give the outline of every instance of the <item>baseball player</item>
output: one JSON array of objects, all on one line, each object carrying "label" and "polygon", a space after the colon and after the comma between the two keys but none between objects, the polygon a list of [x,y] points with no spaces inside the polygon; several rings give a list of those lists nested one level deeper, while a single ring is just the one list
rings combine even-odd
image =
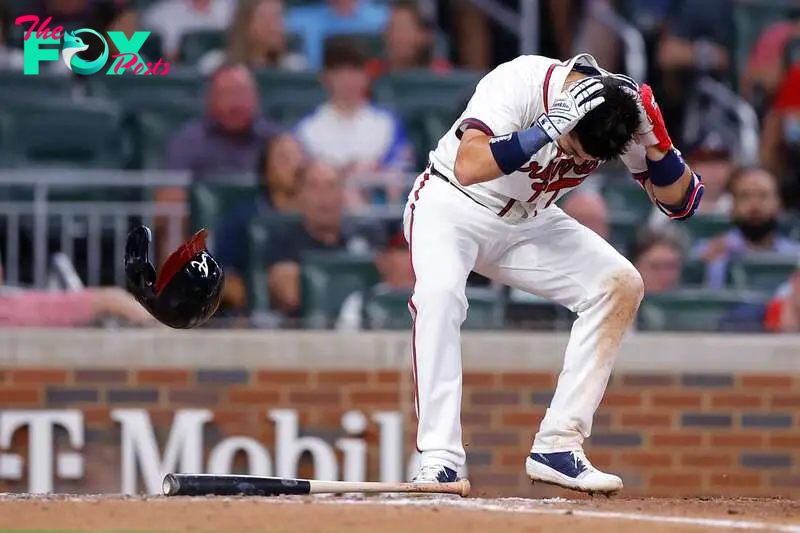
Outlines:
[{"label": "baseball player", "polygon": [[422,464],[414,479],[418,482],[454,482],[467,457],[462,445],[461,414],[462,379],[460,329],[468,308],[465,292],[466,277],[473,270],[493,280],[554,301],[577,313],[556,389],[524,465],[529,479],[584,492],[614,493],[622,488],[622,479],[594,468],[583,452],[583,441],[590,435],[594,413],[604,393],[621,340],[634,319],[643,295],[642,279],[636,269],[605,240],[564,213],[555,203],[560,196],[579,185],[603,162],[620,157],[658,208],[671,219],[688,219],[698,207],[704,189],[699,176],[693,173],[672,144],[650,87],[601,69],[591,55],[581,54],[565,62],[541,56],[521,56],[494,69],[480,81],[464,112],[431,152],[428,168],[417,178],[405,208],[404,229],[417,282],[409,306],[413,319],[412,338],[416,404],[418,419],[417,444]]}]

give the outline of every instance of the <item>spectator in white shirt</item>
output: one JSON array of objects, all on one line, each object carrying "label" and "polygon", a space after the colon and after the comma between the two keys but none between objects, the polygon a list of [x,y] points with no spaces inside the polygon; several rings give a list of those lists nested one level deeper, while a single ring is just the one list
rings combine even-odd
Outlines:
[{"label": "spectator in white shirt", "polygon": [[169,61],[176,61],[178,57],[182,38],[187,32],[202,30],[214,30],[225,31],[231,23],[236,5],[233,0],[160,0],[148,8],[144,13],[142,19],[144,28],[157,34],[161,37],[165,56]]},{"label": "spectator in white shirt", "polygon": [[391,112],[371,105],[369,101],[369,76],[366,69],[367,55],[361,48],[357,40],[342,36],[327,39],[324,57],[323,82],[329,94],[329,100],[301,119],[295,127],[296,135],[310,156],[331,165],[349,175],[356,173],[372,173],[389,171],[404,172],[409,171],[413,161],[412,149],[401,120]]}]

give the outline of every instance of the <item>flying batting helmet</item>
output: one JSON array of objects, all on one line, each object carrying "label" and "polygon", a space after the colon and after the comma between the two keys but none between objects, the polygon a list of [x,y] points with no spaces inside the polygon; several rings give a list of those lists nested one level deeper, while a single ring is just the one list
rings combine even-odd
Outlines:
[{"label": "flying batting helmet", "polygon": [[127,238],[124,261],[128,289],[142,306],[146,308],[157,320],[170,327],[178,329],[196,328],[206,322],[216,311],[220,302],[224,285],[224,273],[222,268],[206,247],[207,229],[200,230],[171,254],[158,274],[149,259],[149,246],[153,235],[147,226],[139,226],[130,231]]}]

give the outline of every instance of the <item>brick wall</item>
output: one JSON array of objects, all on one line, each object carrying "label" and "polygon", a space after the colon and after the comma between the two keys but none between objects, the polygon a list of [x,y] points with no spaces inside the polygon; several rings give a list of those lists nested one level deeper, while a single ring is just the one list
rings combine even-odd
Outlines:
[{"label": "brick wall", "polygon": [[[614,376],[599,412],[587,451],[595,464],[622,475],[629,495],[800,495],[800,375],[775,374],[620,373]],[[120,466],[119,428],[110,418],[111,409],[123,407],[147,408],[163,446],[176,408],[206,408],[214,411],[215,421],[206,428],[205,443],[209,447],[228,435],[252,436],[271,449],[275,438],[274,426],[265,414],[269,409],[288,408],[298,411],[301,431],[333,441],[344,434],[340,424],[341,415],[348,410],[399,410],[405,415],[406,455],[413,450],[413,399],[410,373],[404,370],[298,370],[231,368],[198,369],[161,367],[152,369],[88,368],[65,369],[49,366],[0,368],[0,404],[3,410],[77,408],[83,412],[86,430],[85,475],[81,481],[56,481],[58,491],[83,492],[119,491]],[[469,456],[469,473],[477,495],[559,495],[557,490],[547,487],[529,487],[521,467],[533,435],[550,400],[556,373],[483,371],[465,374],[464,411],[464,436]],[[363,437],[369,444],[369,478],[377,477],[378,427],[370,423]],[[14,434],[10,451],[26,455],[27,432],[21,429]],[[0,481],[0,490],[24,491],[24,481]],[[56,433],[56,448],[68,447],[63,435]],[[314,476],[307,463],[301,466],[301,475]]]}]

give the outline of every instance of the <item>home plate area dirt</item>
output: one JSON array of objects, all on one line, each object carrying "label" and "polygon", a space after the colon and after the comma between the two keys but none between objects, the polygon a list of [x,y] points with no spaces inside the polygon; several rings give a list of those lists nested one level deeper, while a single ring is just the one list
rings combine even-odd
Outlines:
[{"label": "home plate area dirt", "polygon": [[282,533],[409,533],[441,531],[461,533],[510,533],[561,532],[580,533],[740,531],[770,531],[800,533],[800,502],[780,499],[646,499],[600,498],[572,500],[558,499],[536,500],[525,499],[435,498],[360,498],[338,497],[276,498],[186,498],[95,496],[40,496],[7,494],[0,496],[0,532],[15,531],[155,532]]}]

